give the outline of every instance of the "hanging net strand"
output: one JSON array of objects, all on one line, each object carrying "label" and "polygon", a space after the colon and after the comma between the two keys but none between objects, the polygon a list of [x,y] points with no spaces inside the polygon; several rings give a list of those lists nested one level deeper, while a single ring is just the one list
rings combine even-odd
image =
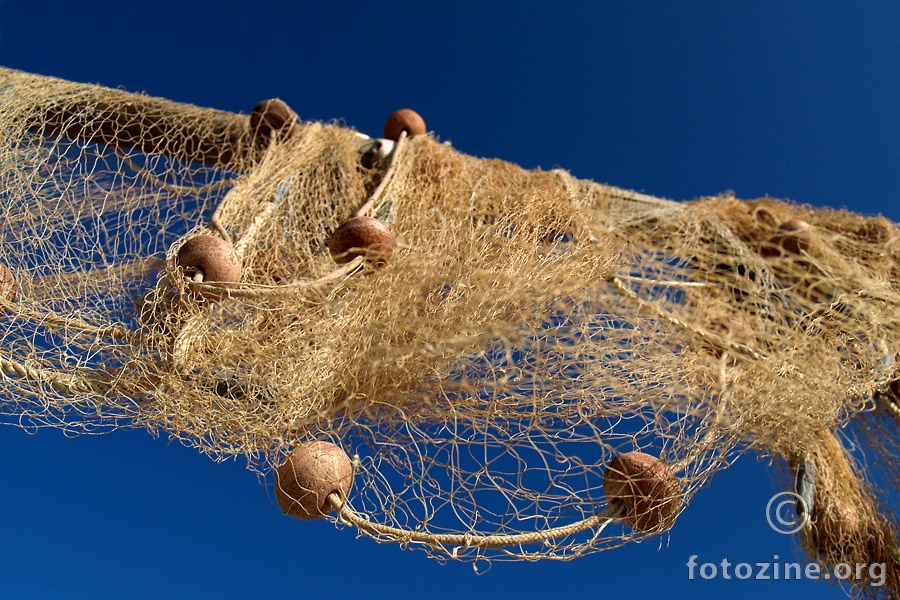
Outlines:
[{"label": "hanging net strand", "polygon": [[783,466],[780,483],[808,498],[811,507],[798,539],[811,561],[885,563],[888,576],[849,582],[865,595],[900,591],[898,528],[900,430],[897,353],[900,342],[900,232],[890,220],[766,198],[744,201],[725,195],[679,203],[575,178],[564,171],[525,170],[507,162],[469,157],[437,139],[414,112],[406,108],[389,117],[381,140],[338,125],[303,121],[280,99],[262,101],[245,116],[0,68],[0,186],[5,227],[0,245],[0,420],[23,428],[58,427],[72,433],[137,428],[167,434],[219,460],[241,455],[257,472],[275,479],[275,497],[288,515],[347,522],[377,540],[392,540],[457,560],[569,559],[667,532],[711,477],[746,452],[772,457]]}]

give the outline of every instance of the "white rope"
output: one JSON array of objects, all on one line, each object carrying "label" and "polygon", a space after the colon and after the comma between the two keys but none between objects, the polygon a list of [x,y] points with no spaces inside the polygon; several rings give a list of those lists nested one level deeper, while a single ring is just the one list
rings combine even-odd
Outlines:
[{"label": "white rope", "polygon": [[112,325],[98,327],[74,317],[60,317],[54,314],[30,310],[18,303],[12,303],[0,297],[0,309],[7,313],[33,322],[52,331],[75,329],[87,333],[136,345],[144,345],[147,341],[147,336],[139,332],[128,330],[120,326]]},{"label": "white rope", "polygon": [[327,496],[327,501],[338,510],[340,519],[362,531],[375,535],[391,538],[403,543],[421,543],[446,551],[443,546],[460,546],[464,548],[496,548],[540,543],[573,535],[591,528],[599,528],[594,538],[610,523],[624,515],[626,509],[623,504],[612,506],[600,513],[571,524],[532,532],[517,534],[501,534],[487,535],[467,533],[463,534],[438,534],[420,531],[413,531],[394,527],[373,522],[356,512],[336,493],[332,493]]},{"label": "white rope", "polygon": [[66,392],[91,393],[97,392],[94,385],[86,379],[74,375],[61,373],[44,369],[33,368],[21,363],[0,357],[0,370],[6,375],[48,384],[58,389]]},{"label": "white rope", "polygon": [[396,171],[396,166],[399,162],[400,155],[406,145],[407,133],[404,129],[401,133],[390,155],[390,163],[381,181],[374,191],[371,196],[356,212],[354,216],[371,216],[370,213],[377,213],[383,204],[382,198],[388,186]]},{"label": "white rope", "polygon": [[209,292],[226,298],[259,298],[291,295],[321,287],[354,274],[365,261],[365,257],[359,256],[348,263],[317,279],[307,279],[285,284],[272,285],[256,284],[241,282],[203,282],[202,277],[195,277],[191,286],[196,292]]}]

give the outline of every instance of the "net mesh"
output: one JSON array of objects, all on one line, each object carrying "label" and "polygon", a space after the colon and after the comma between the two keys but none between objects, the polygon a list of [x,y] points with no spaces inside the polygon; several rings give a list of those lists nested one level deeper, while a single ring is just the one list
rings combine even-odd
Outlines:
[{"label": "net mesh", "polygon": [[[748,450],[783,458],[790,479],[801,465],[815,465],[817,513],[801,538],[811,558],[827,562],[889,562],[889,588],[900,589],[896,532],[898,397],[896,393],[900,235],[889,220],[771,200],[742,201],[726,196],[676,203],[574,178],[564,171],[527,171],[503,161],[476,159],[430,136],[403,137],[395,146],[331,124],[300,122],[272,130],[242,116],[0,69],[0,194],[3,219],[0,350],[3,420],[27,428],[53,426],[75,433],[137,427],[174,436],[217,459],[240,455],[265,476],[304,440],[331,440],[353,458],[353,484],[340,515],[371,536],[420,545],[437,556],[471,559],[568,558],[658,533],[630,527],[604,492],[604,474],[613,458],[635,450],[651,455],[677,477],[679,511],[712,474]],[[389,260],[336,263],[327,249],[332,233],[346,220],[359,215],[377,217],[396,235]],[[223,239],[241,264],[240,282],[205,281],[178,261],[184,242],[204,235]]]}]

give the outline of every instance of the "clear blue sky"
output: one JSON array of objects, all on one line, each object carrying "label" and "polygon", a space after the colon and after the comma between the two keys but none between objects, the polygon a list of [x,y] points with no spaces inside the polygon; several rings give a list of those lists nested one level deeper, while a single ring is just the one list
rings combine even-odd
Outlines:
[{"label": "clear blue sky", "polygon": [[[111,86],[244,113],[259,100],[278,95],[306,119],[339,120],[376,135],[388,113],[402,105],[418,109],[434,132],[466,153],[509,160],[527,167],[564,167],[578,176],[680,200],[732,190],[741,198],[769,195],[899,218],[900,154],[900,4],[893,2],[554,2],[483,3],[325,2],[215,2],[182,7],[182,0],[144,2],[0,2],[0,64],[21,70]],[[367,598],[553,598],[562,595],[581,598],[626,597],[843,598],[839,588],[810,582],[689,581],[686,561],[696,553],[701,562],[795,560],[796,546],[768,528],[763,509],[775,489],[767,464],[750,455],[716,476],[679,519],[670,535],[567,563],[499,564],[479,578],[467,564],[439,565],[422,554],[355,538],[354,531],[284,518],[264,486],[239,463],[216,464],[196,452],[138,430],[70,440],[50,429],[31,436],[11,426],[0,428],[0,598],[260,598],[264,597]]]}]

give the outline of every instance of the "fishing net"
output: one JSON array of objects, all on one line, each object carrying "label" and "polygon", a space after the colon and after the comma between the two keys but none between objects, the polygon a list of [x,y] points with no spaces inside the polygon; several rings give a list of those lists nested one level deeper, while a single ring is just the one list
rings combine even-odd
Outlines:
[{"label": "fishing net", "polygon": [[[282,101],[262,102],[249,117],[0,69],[0,191],[5,225],[0,253],[2,420],[25,428],[58,427],[74,434],[137,427],[168,434],[218,459],[240,456],[272,482],[286,512],[307,518],[326,514],[378,539],[424,548],[436,557],[472,560],[570,558],[664,532],[713,474],[747,451],[779,458],[811,517],[799,537],[811,558],[829,564],[852,561],[888,563],[887,589],[900,590],[896,511],[900,397],[896,392],[900,234],[889,220],[770,199],[743,201],[727,196],[677,203],[574,178],[564,171],[528,171],[503,161],[470,157],[410,126],[377,140],[342,126],[300,121]],[[290,479],[310,465],[327,465],[323,490]],[[342,245],[337,239],[356,224],[380,236],[376,244],[352,232]]]}]

